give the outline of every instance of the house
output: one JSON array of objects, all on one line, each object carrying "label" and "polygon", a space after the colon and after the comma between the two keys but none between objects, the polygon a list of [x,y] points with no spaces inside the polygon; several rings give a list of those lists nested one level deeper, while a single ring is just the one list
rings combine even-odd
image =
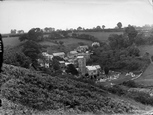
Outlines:
[{"label": "house", "polygon": [[46,53],[48,52],[44,52],[41,54],[45,57],[46,57],[47,60],[52,60],[53,56],[53,55]]},{"label": "house", "polygon": [[89,47],[86,45],[82,46],[77,47],[76,51],[77,50],[79,52],[86,52],[86,51]]},{"label": "house", "polygon": [[62,58],[66,57],[65,56],[65,53],[63,52],[59,52],[57,53],[53,53],[53,56],[58,56]]},{"label": "house", "polygon": [[87,59],[86,60],[90,59],[90,54],[87,50],[84,54],[84,52],[80,53],[78,53],[78,56],[83,56]]},{"label": "house", "polygon": [[69,57],[67,58],[76,58],[78,56],[78,52],[74,50],[75,51],[70,51],[67,56]]},{"label": "house", "polygon": [[101,67],[99,65],[96,65],[92,66],[86,66],[86,70],[87,74],[91,77],[94,77],[99,75],[100,69]]},{"label": "house", "polygon": [[60,68],[63,69],[65,68],[65,61],[59,61]]},{"label": "house", "polygon": [[38,63],[40,66],[41,67],[49,68],[50,67],[48,62],[45,62],[41,59],[36,60],[38,61]]}]

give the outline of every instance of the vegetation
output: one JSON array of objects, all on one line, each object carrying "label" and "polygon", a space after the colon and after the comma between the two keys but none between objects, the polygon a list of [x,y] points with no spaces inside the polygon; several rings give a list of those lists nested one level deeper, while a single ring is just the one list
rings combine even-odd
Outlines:
[{"label": "vegetation", "polygon": [[29,68],[29,67],[31,63],[31,59],[25,55],[22,51],[22,47],[21,46],[18,46],[14,47],[6,47],[4,50],[4,63],[13,65],[17,66],[26,67],[24,68]]},{"label": "vegetation", "polygon": [[39,111],[44,110],[52,109],[57,110],[57,109],[65,107],[65,108],[70,109],[70,108],[84,112],[88,111],[89,112],[96,112],[100,111],[106,113],[123,113],[128,112],[128,113],[132,112],[133,109],[137,109],[133,106],[132,106],[126,102],[122,101],[117,101],[114,99],[108,96],[108,95],[105,91],[98,88],[94,86],[88,84],[75,81],[71,79],[59,77],[55,77],[49,76],[45,74],[35,73],[26,69],[16,67],[7,65],[4,65],[4,71],[2,74],[1,84],[2,86],[2,95],[9,100],[10,100],[16,103],[19,103],[26,106],[34,109],[38,109]]}]

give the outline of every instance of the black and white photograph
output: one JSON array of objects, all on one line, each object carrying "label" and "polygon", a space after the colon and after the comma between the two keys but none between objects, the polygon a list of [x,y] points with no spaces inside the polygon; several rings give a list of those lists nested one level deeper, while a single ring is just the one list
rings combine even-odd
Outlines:
[{"label": "black and white photograph", "polygon": [[153,0],[0,0],[0,115],[153,115]]}]

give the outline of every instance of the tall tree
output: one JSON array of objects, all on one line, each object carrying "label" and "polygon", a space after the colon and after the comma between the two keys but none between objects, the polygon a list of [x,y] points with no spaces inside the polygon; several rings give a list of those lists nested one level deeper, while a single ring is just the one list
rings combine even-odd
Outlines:
[{"label": "tall tree", "polygon": [[37,64],[37,60],[39,55],[41,52],[41,45],[40,45],[33,41],[26,41],[28,42],[24,43],[23,48],[23,50],[22,50],[25,55],[31,58],[33,64]]},{"label": "tall tree", "polygon": [[69,64],[67,67],[67,68],[66,72],[69,73],[71,73],[73,75],[78,75],[78,71],[76,69],[73,64]]},{"label": "tall tree", "polygon": [[122,23],[120,22],[118,22],[117,25],[120,30],[122,27]]},{"label": "tall tree", "polygon": [[102,25],[103,31],[105,29],[105,25]]},{"label": "tall tree", "polygon": [[134,27],[130,25],[129,26],[125,28],[125,35],[127,35],[129,39],[130,44],[132,45],[134,43],[135,37],[136,37],[138,33]]}]

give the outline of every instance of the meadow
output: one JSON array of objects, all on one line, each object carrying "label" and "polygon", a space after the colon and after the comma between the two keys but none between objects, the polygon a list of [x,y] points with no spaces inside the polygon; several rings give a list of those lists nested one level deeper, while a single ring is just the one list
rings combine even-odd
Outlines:
[{"label": "meadow", "polygon": [[103,42],[107,42],[108,40],[109,35],[112,34],[123,34],[123,32],[78,32],[78,34],[86,34],[91,35],[97,38],[99,38],[97,39]]},{"label": "meadow", "polygon": [[3,38],[3,41],[4,47],[9,46],[16,46],[20,44],[22,42],[19,41],[19,37],[10,37],[6,38]]},{"label": "meadow", "polygon": [[140,55],[144,55],[147,51],[150,55],[153,55],[153,45],[143,45],[138,47],[140,51]]},{"label": "meadow", "polygon": [[[108,38],[110,34],[121,34],[124,32],[77,32],[80,34],[88,34],[93,36],[97,38],[101,41],[103,42],[107,42]],[[91,45],[92,42],[91,41],[83,40],[72,38],[68,38],[66,39],[58,39],[55,41],[63,41],[64,43],[64,45],[70,45],[76,43],[76,44],[80,42],[82,42],[86,44]],[[5,37],[7,38],[3,38],[4,46],[16,46],[20,44],[21,43],[18,38],[20,37]],[[41,44],[46,45],[55,45],[55,44],[50,42],[44,41],[46,42],[42,42]]]}]

